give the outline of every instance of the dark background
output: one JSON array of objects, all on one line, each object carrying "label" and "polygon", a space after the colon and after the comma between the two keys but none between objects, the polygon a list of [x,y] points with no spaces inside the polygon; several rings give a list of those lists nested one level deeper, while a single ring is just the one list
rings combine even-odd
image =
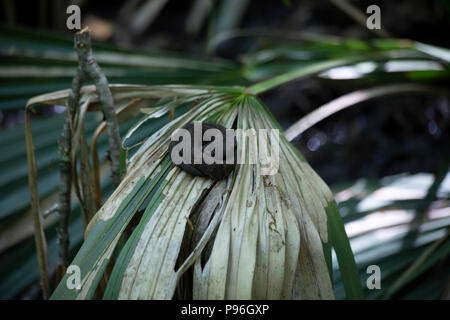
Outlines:
[{"label": "dark background", "polygon": [[[294,142],[321,176],[329,183],[348,181],[363,177],[373,178],[405,172],[435,172],[439,162],[448,157],[450,141],[449,126],[450,108],[448,98],[436,96],[431,97],[418,94],[408,94],[375,99],[359,104],[326,119],[296,138]],[[124,1],[70,1],[81,5],[83,20],[89,18],[102,19],[113,26],[112,34],[99,40],[124,48],[140,48],[161,51],[172,51],[195,56],[210,55],[239,61],[244,53],[250,50],[258,40],[250,37],[238,38],[222,42],[214,52],[207,53],[205,49],[212,14],[204,21],[200,30],[192,35],[187,33],[185,23],[194,1],[168,1],[150,25],[139,34],[130,29],[128,16],[119,14]],[[307,0],[299,1],[277,1],[260,0],[250,1],[237,25],[240,28],[269,28],[318,33],[360,39],[369,39],[375,37],[367,29],[363,28],[328,1]],[[372,4],[380,5],[382,26],[395,38],[405,38],[450,48],[449,1],[444,0],[422,1],[403,0],[399,1],[351,1],[362,10]],[[370,80],[351,80],[331,81],[315,78],[295,82],[271,91],[262,96],[284,128],[323,104],[343,94],[372,85]],[[65,27],[65,10],[69,1],[3,1],[3,22],[59,34],[72,35]],[[0,117],[2,129],[21,121],[23,112],[6,112]],[[401,80],[401,75],[386,77],[386,83]],[[448,82],[439,84],[448,88]],[[217,1],[217,8],[224,1]]]}]

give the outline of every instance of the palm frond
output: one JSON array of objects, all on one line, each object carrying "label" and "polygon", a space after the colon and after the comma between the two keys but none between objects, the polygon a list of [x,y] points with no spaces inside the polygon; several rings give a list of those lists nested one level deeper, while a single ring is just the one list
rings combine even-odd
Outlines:
[{"label": "palm frond", "polygon": [[[78,291],[67,289],[66,282],[69,275],[64,277],[53,295],[53,299],[84,299],[92,297],[108,263],[114,266],[103,298],[110,299],[169,299],[173,297],[203,299],[282,299],[330,299],[334,297],[329,266],[331,254],[329,242],[327,209],[333,205],[333,197],[328,188],[291,144],[282,135],[280,139],[279,171],[272,175],[260,175],[264,168],[259,164],[242,163],[229,178],[220,182],[192,176],[170,164],[167,153],[170,136],[174,130],[193,121],[213,121],[226,127],[245,130],[276,129],[280,128],[267,109],[257,98],[238,87],[167,87],[174,96],[167,100],[167,92],[160,90],[162,101],[125,136],[122,144],[132,154],[128,162],[127,173],[122,182],[90,223],[86,240],[72,263],[82,269],[82,288]],[[241,131],[237,135],[238,150],[244,160],[264,149],[269,150],[274,141],[255,137],[255,145]],[[148,136],[143,135],[148,125],[169,112],[171,108],[187,110]],[[133,217],[138,217],[138,222],[123,246],[118,244]],[[156,90],[152,87],[147,87],[139,93],[141,98]],[[357,288],[360,283],[350,284]]]}]

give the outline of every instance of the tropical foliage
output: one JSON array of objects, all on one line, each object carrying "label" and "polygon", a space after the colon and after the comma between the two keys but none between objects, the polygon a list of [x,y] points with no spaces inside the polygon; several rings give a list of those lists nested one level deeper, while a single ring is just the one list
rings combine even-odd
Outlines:
[{"label": "tropical foliage", "polygon": [[[429,206],[448,207],[448,189],[443,186],[449,165],[444,164],[441,174],[431,181],[422,199],[391,200],[367,209],[357,206],[366,198],[399,179],[395,177],[386,182],[357,183],[352,188],[335,187],[344,223],[350,223],[377,211],[399,209],[412,211],[415,223],[411,230],[405,230],[382,242],[374,241],[374,230],[351,236],[352,252],[336,205],[327,187],[285,137],[281,137],[280,174],[266,179],[257,176],[258,167],[244,166],[226,181],[215,184],[205,179],[191,177],[170,165],[165,153],[171,132],[176,128],[194,120],[212,120],[228,127],[247,128],[281,128],[258,96],[276,87],[304,77],[318,76],[335,80],[336,70],[346,70],[369,86],[387,78],[411,85],[434,87],[429,92],[442,92],[441,80],[449,77],[450,53],[445,49],[405,40],[385,40],[365,41],[330,38],[317,38],[294,41],[265,41],[244,56],[241,64],[220,60],[208,60],[121,50],[104,46],[94,46],[94,53],[110,82],[128,84],[111,86],[118,110],[122,110],[121,132],[124,150],[128,152],[127,173],[118,189],[113,191],[106,164],[102,166],[102,195],[106,201],[88,227],[87,236],[83,242],[84,228],[78,203],[74,203],[71,227],[71,246],[74,256],[73,264],[81,265],[83,283],[81,292],[67,290],[63,280],[54,293],[54,298],[172,298],[290,298],[363,298],[361,288],[367,278],[366,267],[375,263],[383,269],[383,291],[365,291],[365,298],[422,297],[436,288],[443,288],[442,277],[448,273],[448,267],[437,268],[449,254],[448,214],[429,219],[423,214]],[[23,125],[0,132],[1,149],[0,251],[4,257],[0,263],[0,297],[14,298],[39,278],[32,231]],[[69,88],[76,66],[76,57],[72,47],[72,41],[19,30],[2,28],[0,39],[1,60],[0,65],[0,111],[23,109],[30,98],[38,94]],[[63,119],[61,115],[31,120],[38,174],[39,197],[44,211],[55,202],[58,179],[56,167],[56,150]],[[54,270],[57,249],[55,227],[58,217],[50,214],[45,220],[49,257]],[[68,90],[37,97],[30,101],[39,113],[44,104],[65,105]],[[87,112],[84,125],[90,142],[102,120],[92,107],[92,112]],[[439,270],[425,283],[408,292],[400,291],[432,268]],[[99,159],[105,159],[107,151],[106,137],[100,136],[98,142]],[[339,193],[351,189],[351,196],[339,201]],[[275,221],[283,221],[274,229],[269,211],[277,215]],[[298,248],[286,246],[278,250],[279,243],[293,243]],[[86,93],[94,102],[95,94],[91,87]],[[126,107],[136,99],[140,99],[136,108]],[[381,90],[376,96],[397,93]],[[250,152],[241,140],[243,153]],[[241,257],[248,259],[244,267],[240,263]],[[416,67],[416,61],[422,62],[420,71]],[[229,269],[221,270],[226,260]],[[290,204],[283,209],[285,197]],[[300,249],[300,257],[292,253]],[[278,276],[268,280],[268,274]]]}]

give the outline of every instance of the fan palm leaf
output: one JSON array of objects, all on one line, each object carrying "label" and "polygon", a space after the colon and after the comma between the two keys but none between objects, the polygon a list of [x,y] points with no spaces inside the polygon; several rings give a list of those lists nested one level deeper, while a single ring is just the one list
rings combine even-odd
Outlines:
[{"label": "fan palm leaf", "polygon": [[[66,274],[53,294],[53,299],[74,298],[81,299],[92,298],[109,262],[113,266],[103,298],[109,299],[169,299],[174,298],[215,299],[334,299],[330,269],[331,251],[327,211],[332,210],[334,199],[327,186],[282,134],[276,139],[250,133],[260,130],[280,130],[280,126],[257,97],[238,87],[167,86],[163,87],[129,87],[112,91],[116,98],[163,98],[152,109],[146,109],[148,114],[130,130],[123,140],[123,147],[129,154],[127,173],[118,187],[89,224],[85,242],[72,263],[81,268],[81,290],[70,290],[67,286],[71,274]],[[172,165],[167,151],[171,135],[176,129],[194,121],[211,121],[235,129],[239,156],[244,160],[226,180],[217,181],[191,175]],[[271,156],[269,162],[250,161],[254,155],[274,148],[279,147],[278,158]],[[187,110],[159,129],[154,128],[160,117],[173,114],[172,109]],[[130,237],[125,236],[126,228],[133,229]],[[154,134],[145,136],[151,126]],[[269,166],[271,174],[264,174]],[[133,226],[132,219],[138,220]]]}]

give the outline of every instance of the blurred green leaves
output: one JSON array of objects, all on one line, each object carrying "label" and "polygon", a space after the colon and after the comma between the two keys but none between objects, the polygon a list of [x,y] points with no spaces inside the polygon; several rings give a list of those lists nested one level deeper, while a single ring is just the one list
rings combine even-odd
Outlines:
[{"label": "blurred green leaves", "polygon": [[[260,93],[292,80],[315,75],[333,80],[329,70],[339,71],[341,65],[360,72],[359,63],[369,63],[374,67],[359,76],[371,83],[390,81],[399,77],[414,82],[440,83],[449,79],[449,50],[407,40],[388,39],[367,41],[329,37],[313,37],[300,33],[298,39],[290,40],[271,39],[257,43],[243,55],[240,63],[215,59],[193,58],[172,54],[122,50],[103,45],[94,46],[94,54],[111,83],[150,84],[168,84],[249,85],[252,91]],[[2,195],[0,199],[0,251],[3,255],[0,264],[0,297],[12,298],[29,286],[39,277],[29,221],[29,197],[23,125],[0,131],[0,190]],[[18,29],[0,27],[0,111],[21,110],[32,96],[69,87],[76,67],[76,60],[72,40]],[[417,237],[409,239],[406,232],[380,242],[369,233],[354,238],[351,242],[362,284],[366,277],[365,269],[368,264],[380,264],[383,276],[381,292],[363,292],[366,298],[376,298],[420,296],[420,286],[416,287],[418,291],[400,292],[404,287],[448,256],[448,237],[444,232],[450,223],[447,218],[427,221],[417,227]],[[62,127],[62,117],[57,115],[31,121],[35,143],[41,199],[50,202],[57,186],[56,140]],[[167,123],[168,119],[144,117],[135,120],[142,121],[138,134],[124,141],[124,147],[132,147]],[[353,197],[341,203],[339,208],[344,209],[343,221],[348,224],[371,213],[357,208],[357,202],[378,189],[376,185],[366,190],[363,196]],[[354,278],[349,278],[337,271],[335,262],[334,276],[336,297],[343,298],[343,285],[354,288],[347,294],[347,298],[361,298],[361,293]],[[335,227],[341,234],[331,234],[335,248],[351,265],[342,269],[352,271],[349,248],[341,229]],[[75,205],[72,227],[72,248],[77,249],[82,239],[82,223]],[[56,258],[56,240],[53,227],[58,217],[49,217],[47,234],[51,262]],[[418,207],[419,199],[391,202],[389,209],[399,207],[404,210]],[[86,123],[88,140],[101,119],[90,113]],[[339,223],[338,213],[331,205],[328,214],[332,223]],[[101,158],[105,159],[107,146],[104,136],[99,143]],[[431,288],[440,288],[443,282],[431,276]],[[136,123],[131,121],[121,127],[122,136]],[[229,37],[247,35],[241,30],[229,30]],[[108,177],[103,183],[105,194],[112,193]],[[392,72],[392,62],[402,64],[403,70]],[[175,118],[187,111],[188,105],[185,110],[176,110]],[[417,61],[423,62],[424,69],[417,70]],[[232,26],[233,22],[218,22]],[[256,81],[266,80],[250,86]],[[410,247],[402,247],[406,242]]]}]

